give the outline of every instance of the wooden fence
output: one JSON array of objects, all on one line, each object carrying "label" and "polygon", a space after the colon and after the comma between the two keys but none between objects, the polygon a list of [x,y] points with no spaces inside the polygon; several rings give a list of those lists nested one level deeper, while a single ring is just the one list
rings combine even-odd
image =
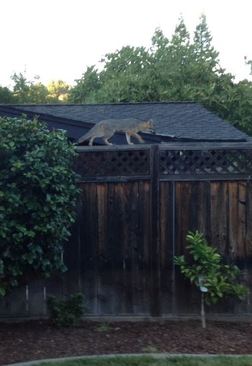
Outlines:
[{"label": "wooden fence", "polygon": [[[46,298],[48,294],[61,295],[81,291],[85,296],[89,315],[134,316],[169,316],[199,313],[199,295],[179,274],[173,263],[173,256],[185,253],[185,237],[188,230],[198,230],[205,234],[208,241],[218,248],[227,261],[236,262],[242,269],[242,281],[252,288],[252,146],[233,144],[228,145],[214,144],[195,145],[195,144],[146,145],[79,148],[79,154],[75,167],[79,175],[79,182],[81,193],[78,205],[78,218],[72,230],[72,237],[66,248],[64,256],[69,272],[47,281],[32,281],[26,286],[17,289],[0,303],[0,317],[17,317],[46,316]],[[230,300],[211,309],[214,313],[237,314],[252,314],[251,295],[241,302]]]}]

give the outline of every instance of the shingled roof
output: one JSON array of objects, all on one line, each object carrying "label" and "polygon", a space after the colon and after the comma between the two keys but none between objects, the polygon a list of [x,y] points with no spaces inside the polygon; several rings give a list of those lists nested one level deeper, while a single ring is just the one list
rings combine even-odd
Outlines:
[{"label": "shingled roof", "polygon": [[197,103],[191,102],[150,102],[148,103],[129,103],[107,104],[93,104],[71,105],[67,104],[57,105],[12,105],[7,107],[14,113],[23,113],[39,115],[47,122],[46,119],[50,119],[51,123],[55,122],[55,128],[63,128],[59,126],[60,122],[69,127],[70,132],[76,126],[77,130],[71,134],[74,139],[78,138],[88,130],[94,124],[104,119],[117,118],[137,118],[142,120],[153,119],[156,129],[156,133],[162,139],[169,135],[174,135],[177,140],[221,141],[226,142],[231,141],[236,142],[249,140],[248,136],[234,127],[229,123],[223,120],[216,115]]}]

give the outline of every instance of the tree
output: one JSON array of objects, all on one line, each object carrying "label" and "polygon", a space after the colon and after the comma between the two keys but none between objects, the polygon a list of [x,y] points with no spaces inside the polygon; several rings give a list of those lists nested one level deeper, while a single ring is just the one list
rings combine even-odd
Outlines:
[{"label": "tree", "polygon": [[242,299],[247,293],[247,288],[236,282],[240,272],[237,266],[224,264],[220,254],[219,254],[215,248],[209,246],[202,234],[197,231],[195,233],[189,232],[186,238],[188,243],[187,248],[189,252],[189,258],[186,259],[184,255],[175,257],[174,262],[179,266],[182,273],[193,284],[201,291],[201,313],[202,327],[206,328],[205,311],[205,303],[209,305],[216,303],[227,296],[236,296]]},{"label": "tree", "polygon": [[[152,38],[150,50],[143,47],[133,47],[127,46],[113,53],[107,54],[101,63],[103,68],[99,71],[93,66],[87,69],[80,79],[76,80],[76,85],[70,90],[70,101],[76,103],[140,102],[145,101],[193,101],[201,103],[208,109],[216,113],[221,117],[229,121],[246,132],[252,133],[252,83],[246,80],[236,84],[233,76],[225,71],[219,64],[218,53],[212,45],[212,37],[207,25],[206,18],[203,14],[195,30],[193,40],[191,40],[185,24],[181,17],[170,40],[166,37],[160,29],[156,30]],[[251,61],[246,61],[249,66]]]},{"label": "tree", "polygon": [[21,104],[26,103],[45,103],[47,102],[48,92],[47,88],[40,82],[39,81],[39,76],[35,76],[35,80],[32,81],[27,79],[25,73],[18,73],[20,74],[14,73],[11,77],[14,83],[13,91],[13,95],[15,98],[16,102]]},{"label": "tree", "polygon": [[77,80],[77,84],[70,92],[70,101],[77,103],[94,103],[132,101],[148,100],[148,95],[150,87],[149,82],[149,78],[146,78],[145,72],[150,61],[150,57],[148,53],[143,47],[137,48],[127,46],[116,52],[107,54],[101,62],[104,66],[102,71],[100,72],[93,66],[88,68],[81,79]]},{"label": "tree", "polygon": [[6,87],[1,87],[0,85],[0,103],[7,104],[15,103],[15,98],[12,93],[10,89]]},{"label": "tree", "polygon": [[22,73],[16,74],[18,73],[14,73],[11,77],[12,81],[14,82],[13,93],[14,96],[18,104],[19,103],[26,103],[30,102],[29,96],[30,82],[28,82],[27,78]]},{"label": "tree", "polygon": [[36,75],[33,80],[28,80],[25,73],[14,73],[11,77],[14,83],[12,96],[15,102],[20,104],[29,103],[41,104],[54,103],[60,103],[68,101],[68,94],[71,86],[62,80],[52,81],[46,86],[39,81],[40,77]]},{"label": "tree", "polygon": [[68,141],[64,133],[56,130],[49,132],[44,124],[35,119],[28,121],[25,117],[17,118],[5,118],[1,117],[0,124],[0,219],[0,294],[4,295],[12,287],[26,280],[29,275],[38,274],[48,276],[56,271],[65,269],[61,257],[65,242],[70,234],[69,229],[74,219],[74,209],[77,196],[77,189],[75,183],[75,175],[72,169],[72,163],[75,155],[74,148]]},{"label": "tree", "polygon": [[92,66],[87,68],[87,69],[83,74],[82,78],[76,80],[76,86],[70,90],[69,95],[69,100],[70,102],[79,103],[94,103],[96,100],[96,94],[100,87],[100,83],[98,70],[94,67],[96,66]]},{"label": "tree", "polygon": [[[86,86],[89,81],[88,75],[84,74],[82,78],[77,81],[77,85],[72,88],[72,101],[77,102],[86,102],[90,95],[93,102],[149,101],[182,100],[193,100],[195,87],[195,69],[197,72],[196,53],[193,46],[190,42],[190,37],[182,18],[181,18],[170,41],[166,38],[161,30],[157,29],[152,38],[152,45],[149,50],[143,47],[124,47],[120,50],[113,53],[107,54],[104,60],[102,60],[103,68],[99,73],[96,69],[95,76],[99,83],[91,84],[90,94]],[[83,99],[75,99],[75,95],[77,90],[79,97],[84,89]]]},{"label": "tree", "polygon": [[48,94],[47,97],[47,101],[51,103],[51,102],[58,103],[63,102],[67,102],[68,98],[68,94],[71,86],[62,80],[58,80],[56,81],[51,81],[47,86],[47,90]]},{"label": "tree", "polygon": [[200,17],[200,22],[196,27],[194,34],[194,52],[196,57],[196,61],[200,63],[200,64],[204,63],[208,66],[209,70],[214,70],[218,69],[218,58],[219,54],[214,48],[212,45],[212,37],[207,25],[206,18],[205,14]]},{"label": "tree", "polygon": [[248,60],[246,55],[245,57],[244,55],[245,64],[249,66],[250,68],[250,75],[252,75],[252,60]]}]

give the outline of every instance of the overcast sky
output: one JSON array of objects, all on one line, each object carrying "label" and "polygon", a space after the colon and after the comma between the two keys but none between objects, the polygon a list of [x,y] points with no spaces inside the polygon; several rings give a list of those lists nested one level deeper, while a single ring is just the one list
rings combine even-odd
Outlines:
[{"label": "overcast sky", "polygon": [[7,87],[10,83],[10,74],[27,70],[27,76],[31,78],[35,75],[39,75],[42,82],[46,84],[51,80],[61,79],[73,84],[75,79],[80,78],[86,67],[97,63],[107,52],[112,52],[126,45],[149,47],[155,28],[160,27],[168,39],[173,33],[179,18],[182,14],[188,29],[192,35],[202,13],[206,15],[209,28],[213,37],[213,45],[220,54],[221,65],[228,71],[236,75],[237,79],[251,78],[249,74],[250,68],[244,64],[244,55],[252,60],[252,0],[103,0],[0,0],[1,65],[0,72],[0,85]]}]

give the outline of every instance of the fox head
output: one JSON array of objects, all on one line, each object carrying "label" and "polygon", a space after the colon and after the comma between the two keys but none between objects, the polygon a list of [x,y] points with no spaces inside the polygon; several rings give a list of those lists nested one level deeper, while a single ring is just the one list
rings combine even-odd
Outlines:
[{"label": "fox head", "polygon": [[145,121],[145,130],[151,133],[154,133],[155,132],[155,128],[154,123],[152,119]]}]

